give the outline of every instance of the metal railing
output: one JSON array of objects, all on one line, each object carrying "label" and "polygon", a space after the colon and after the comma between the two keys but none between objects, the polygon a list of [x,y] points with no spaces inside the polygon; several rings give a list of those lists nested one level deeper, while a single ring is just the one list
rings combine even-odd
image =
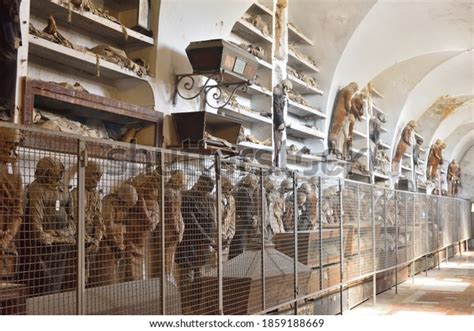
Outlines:
[{"label": "metal railing", "polygon": [[409,265],[414,274],[413,262],[470,238],[470,201],[388,189],[338,178],[308,177],[286,170],[269,168],[218,156],[207,156],[105,141],[0,123],[1,221],[0,314],[227,314],[298,313],[326,293],[339,292],[339,313],[345,309],[345,290],[353,283],[372,277],[374,295],[377,289],[378,275],[395,270],[393,285],[398,284],[398,270]]}]

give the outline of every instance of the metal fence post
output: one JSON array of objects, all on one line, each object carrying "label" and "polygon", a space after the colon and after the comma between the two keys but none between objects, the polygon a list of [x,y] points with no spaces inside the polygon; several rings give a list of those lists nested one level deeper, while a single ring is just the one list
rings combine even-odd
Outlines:
[{"label": "metal fence post", "polygon": [[161,307],[161,311],[162,315],[166,315],[166,301],[165,294],[166,296],[165,285],[166,287],[165,278],[165,267],[166,263],[165,258],[165,232],[166,230],[165,225],[166,221],[165,220],[166,216],[165,211],[165,161],[164,159],[165,157],[163,152],[160,153],[160,164],[161,186],[160,204],[161,206],[160,210],[161,212],[161,243],[160,241],[161,249],[161,284],[160,289]]},{"label": "metal fence post", "polygon": [[412,214],[413,218],[412,220],[413,226],[412,225],[413,233],[413,248],[412,267],[412,283],[414,283],[414,279],[416,264],[416,217],[416,197],[417,196],[413,195],[413,210]]},{"label": "metal fence post", "polygon": [[377,273],[376,258],[375,231],[375,210],[374,195],[373,186],[371,186],[371,200],[372,222],[372,236],[373,264],[373,304],[375,307],[376,303],[376,296],[377,288],[376,290],[377,282],[376,284]]},{"label": "metal fence post", "polygon": [[266,290],[265,271],[266,273],[265,266],[265,208],[266,210],[265,201],[265,196],[264,177],[263,170],[261,167],[260,172],[260,207],[261,211],[260,215],[261,219],[261,263],[262,285],[262,310],[266,310]]},{"label": "metal fence post", "polygon": [[395,251],[395,266],[396,264],[395,273],[395,294],[398,294],[398,261],[399,241],[399,225],[398,227],[399,221],[399,217],[398,212],[399,214],[398,197],[398,192],[394,191],[395,197],[395,242],[396,246]]},{"label": "metal fence post", "polygon": [[294,220],[294,297],[295,301],[294,306],[294,314],[298,316],[298,306],[297,302],[298,292],[298,222],[299,214],[297,200],[297,173],[293,171],[293,198]]},{"label": "metal fence post", "polygon": [[77,173],[78,175],[77,182],[78,190],[77,189],[78,198],[77,196],[78,206],[75,206],[78,212],[77,229],[77,308],[77,315],[84,315],[85,311],[85,236],[85,203],[86,199],[85,184],[85,168],[87,165],[87,157],[86,142],[79,140],[78,143],[78,153]]},{"label": "metal fence post", "polygon": [[340,222],[339,226],[340,238],[340,312],[342,316],[343,314],[343,295],[344,263],[344,237],[343,220],[344,212],[342,202],[343,204],[342,191],[342,181],[340,177],[339,179],[339,208]]},{"label": "metal fence post", "polygon": [[360,208],[360,184],[357,184],[357,207],[358,211],[357,216],[357,228],[358,234],[357,239],[358,255],[359,263],[358,261],[359,267],[359,271],[358,275],[361,276],[362,274],[362,267],[361,262],[362,264],[361,253],[361,230],[360,217],[361,213]]},{"label": "metal fence post", "polygon": [[217,260],[218,268],[217,272],[218,276],[218,312],[221,316],[224,314],[223,303],[223,291],[222,256],[222,193],[221,170],[221,158],[219,153],[215,153],[215,174],[217,209],[216,208],[217,228]]},{"label": "metal fence post", "polygon": [[323,282],[323,273],[322,269],[323,265],[323,237],[322,232],[323,234],[322,217],[322,201],[323,197],[322,190],[322,181],[320,176],[318,179],[318,207],[319,229],[319,269],[320,273],[319,278],[320,282],[319,284],[320,290],[322,290]]}]

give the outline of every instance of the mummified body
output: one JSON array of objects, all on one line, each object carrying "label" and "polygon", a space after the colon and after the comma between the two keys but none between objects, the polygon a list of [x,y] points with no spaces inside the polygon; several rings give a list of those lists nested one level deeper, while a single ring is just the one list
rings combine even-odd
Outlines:
[{"label": "mummified body", "polygon": [[415,139],[414,130],[416,126],[416,122],[410,121],[404,129],[403,129],[400,140],[398,144],[397,149],[392,161],[392,170],[395,174],[399,172],[399,168],[400,162],[403,156],[406,152],[409,146],[411,146],[415,143]]},{"label": "mummified body", "polygon": [[138,199],[138,195],[135,188],[131,185],[127,184],[123,184],[112,193],[104,197],[102,201],[102,211],[105,228],[104,238],[101,243],[96,259],[97,267],[97,272],[96,285],[110,285],[125,280],[125,272],[124,268],[125,260],[125,237],[126,225],[132,209],[137,203]]},{"label": "mummified body", "polygon": [[21,0],[0,0],[0,77],[3,77],[0,80],[0,120],[8,120],[13,112],[14,104],[15,88],[17,73],[16,75],[17,50],[21,43],[21,35],[19,9]]},{"label": "mummified body", "polygon": [[201,175],[193,187],[189,190],[183,193],[181,209],[185,226],[183,240],[178,246],[176,257],[176,261],[179,266],[180,273],[178,285],[182,295],[183,301],[183,312],[186,314],[193,313],[193,308],[202,307],[206,302],[206,296],[204,292],[204,285],[201,281],[201,277],[202,267],[211,263],[211,253],[219,248],[217,246],[216,229],[217,225],[216,222],[215,201],[211,193],[214,186],[214,182],[212,178],[206,175]]},{"label": "mummified body", "polygon": [[[105,227],[102,216],[102,202],[97,187],[102,175],[102,171],[99,165],[94,162],[89,162],[85,170],[85,199],[84,203],[85,239],[85,247],[86,251],[85,262],[85,268],[86,282],[89,284],[94,284],[95,282],[94,278],[97,272],[93,266],[98,267],[95,263],[96,255],[98,251],[100,243],[104,235]],[[78,187],[71,191],[75,207],[75,219],[77,224],[79,218],[77,213],[79,204],[78,197]]]},{"label": "mummified body", "polygon": [[232,194],[233,187],[232,183],[228,177],[222,177],[222,183],[221,181],[222,191],[222,206],[223,210],[222,215],[222,250],[223,262],[227,261],[229,253],[229,248],[235,233],[236,211],[236,205],[234,196]]},{"label": "mummified body", "polygon": [[58,292],[65,287],[69,287],[64,281],[66,275],[67,259],[75,251],[75,242],[76,228],[73,216],[72,196],[63,183],[64,167],[60,160],[50,157],[44,157],[36,164],[35,179],[28,187],[26,193],[26,202],[25,222],[21,232],[22,246],[22,270],[21,275],[29,287],[29,294],[48,294]]},{"label": "mummified body", "polygon": [[460,180],[461,174],[459,165],[457,161],[456,160],[452,160],[449,165],[448,168],[447,172],[448,192],[448,196],[455,197],[457,196],[460,184]]},{"label": "mummified body", "polygon": [[443,164],[443,160],[442,151],[446,148],[446,144],[442,142],[439,138],[431,148],[429,154],[427,164],[427,179],[434,179],[438,178],[438,172],[439,166]]},{"label": "mummified body", "polygon": [[334,107],[329,134],[328,145],[329,143],[329,148],[332,153],[337,153],[341,154],[343,151],[341,150],[337,151],[336,149],[337,143],[340,138],[346,118],[346,116],[350,113],[352,105],[351,103],[351,99],[358,89],[357,83],[353,82],[348,85],[339,91],[336,100]]},{"label": "mummified body", "polygon": [[138,201],[136,205],[131,208],[127,219],[125,236],[124,238],[126,250],[125,267],[125,280],[138,280],[143,279],[145,260],[145,249],[151,232],[155,230],[160,221],[160,208],[158,203],[159,193],[161,186],[161,175],[154,170],[137,176],[130,181],[130,184],[136,189],[138,197]]},{"label": "mummified body", "polygon": [[279,189],[276,193],[275,201],[273,207],[274,223],[272,223],[276,226],[272,229],[274,233],[285,233],[285,227],[283,222],[283,218],[286,210],[285,202],[287,193],[292,191],[292,183],[286,179],[281,182]]},{"label": "mummified body", "polygon": [[231,243],[229,253],[229,259],[231,259],[243,252],[247,243],[251,239],[250,237],[257,225],[256,217],[254,214],[255,203],[254,198],[254,193],[257,187],[257,179],[254,174],[249,174],[239,182],[234,190],[234,196],[236,203],[236,230],[235,235]]},{"label": "mummified body", "polygon": [[[164,274],[171,282],[175,282],[174,271],[175,256],[178,244],[183,240],[184,224],[182,214],[182,197],[181,192],[186,184],[186,178],[184,172],[180,170],[172,171],[171,177],[165,185],[164,200],[164,224],[158,225],[152,235],[152,277],[161,277],[162,270],[163,256],[165,260]],[[162,252],[162,238],[164,238],[165,246],[165,253]],[[161,230],[164,225],[164,234]]]},{"label": "mummified body", "polygon": [[0,278],[3,276],[9,276],[13,274],[14,259],[17,257],[17,251],[15,245],[15,238],[22,222],[23,214],[23,200],[22,183],[17,164],[17,157],[15,150],[20,141],[20,135],[18,131],[10,128],[0,128],[0,259],[5,262],[0,262]]}]

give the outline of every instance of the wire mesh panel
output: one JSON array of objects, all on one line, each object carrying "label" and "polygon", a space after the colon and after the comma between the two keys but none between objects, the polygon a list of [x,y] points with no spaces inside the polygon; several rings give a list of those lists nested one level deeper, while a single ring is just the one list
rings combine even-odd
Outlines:
[{"label": "wire mesh panel", "polygon": [[[14,248],[14,242],[1,251],[12,257],[12,263],[16,263],[16,274],[12,278],[16,284],[22,284],[26,297],[26,304],[22,313],[33,314],[75,314],[77,310],[76,300],[77,296],[77,224],[74,218],[77,212],[70,189],[77,186],[78,152],[78,139],[59,137],[45,133],[22,131],[14,131],[22,138],[18,151],[18,158],[7,163],[5,173],[8,179],[6,183],[11,189],[1,191],[12,196],[7,204],[13,213],[4,216],[16,225],[9,228],[12,235],[16,232],[18,250]],[[13,272],[15,264],[11,264],[11,272]],[[20,227],[22,213],[24,214],[23,221]]]},{"label": "wire mesh panel", "polygon": [[341,241],[340,225],[341,217],[341,208],[339,192],[339,179],[324,178],[321,180],[322,204],[321,216],[322,230],[321,235],[322,241],[321,264],[320,273],[321,271],[321,288],[326,289],[334,287],[340,283]]},{"label": "wire mesh panel", "polygon": [[396,265],[396,254],[397,242],[396,244],[397,236],[397,226],[396,228],[397,219],[396,210],[397,204],[395,191],[391,190],[384,190],[386,208],[385,209],[385,220],[386,242],[385,248],[386,250],[386,262],[385,267],[387,268],[392,267]]},{"label": "wire mesh panel", "polygon": [[364,275],[373,272],[375,266],[373,244],[374,246],[373,236],[377,240],[377,230],[380,228],[375,227],[373,223],[374,217],[372,205],[372,187],[367,184],[359,184],[358,193],[358,205],[360,205],[360,247],[360,275]]},{"label": "wire mesh panel", "polygon": [[408,194],[405,192],[400,192],[396,192],[397,206],[397,222],[396,226],[397,226],[398,237],[397,250],[398,248],[397,257],[397,263],[401,264],[407,261],[407,243],[408,239],[407,232],[407,224],[408,216],[406,206],[407,208]]},{"label": "wire mesh panel", "polygon": [[388,250],[388,243],[387,238],[389,233],[388,231],[386,215],[386,210],[387,202],[385,193],[385,189],[376,187],[374,187],[372,197],[374,200],[374,209],[375,231],[376,236],[375,237],[375,265],[377,270],[381,270],[386,268],[387,264]]},{"label": "wire mesh panel", "polygon": [[1,215],[0,222],[0,314],[247,314],[286,311],[306,295],[317,295],[324,289],[339,289],[340,285],[378,270],[387,269],[470,237],[470,202],[457,199],[388,190],[370,185],[332,178],[306,177],[287,171],[265,168],[245,162],[108,142],[0,124]]},{"label": "wire mesh panel", "polygon": [[359,198],[359,184],[351,181],[343,181],[342,198],[343,224],[343,241],[344,269],[344,280],[347,281],[356,278],[361,275],[361,265],[363,262],[360,253],[368,248],[364,246],[366,242],[362,240],[361,235],[360,209],[361,202]]}]

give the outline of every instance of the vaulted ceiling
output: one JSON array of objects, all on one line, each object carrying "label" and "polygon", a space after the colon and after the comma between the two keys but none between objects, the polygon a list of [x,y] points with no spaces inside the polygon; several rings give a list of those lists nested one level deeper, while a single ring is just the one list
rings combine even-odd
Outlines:
[{"label": "vaulted ceiling", "polygon": [[[467,150],[474,145],[473,122],[474,72],[474,4],[471,0],[289,0],[289,19],[314,41],[314,46],[307,46],[303,50],[317,60],[321,69],[317,79],[325,93],[320,107],[330,116],[338,89],[355,80],[361,87],[371,81],[385,96],[377,104],[386,112],[388,133],[385,134],[392,149],[399,139],[399,134],[408,121],[415,120],[419,123],[417,129],[424,137],[426,148],[436,139],[444,139],[448,146],[444,157],[462,159]],[[165,43],[160,42],[161,48],[171,50],[177,47],[181,50],[189,41],[201,39],[225,38],[229,35],[235,20],[243,14],[251,4],[253,0],[202,0],[161,0],[160,31],[159,41],[170,40]],[[162,61],[161,71],[167,75],[178,67],[176,57],[184,63],[185,56],[171,56],[171,65]],[[199,25],[185,24],[193,21],[199,15]],[[267,4],[272,0],[259,0]],[[183,11],[175,10],[178,4]],[[326,120],[326,131],[330,124]]]}]

